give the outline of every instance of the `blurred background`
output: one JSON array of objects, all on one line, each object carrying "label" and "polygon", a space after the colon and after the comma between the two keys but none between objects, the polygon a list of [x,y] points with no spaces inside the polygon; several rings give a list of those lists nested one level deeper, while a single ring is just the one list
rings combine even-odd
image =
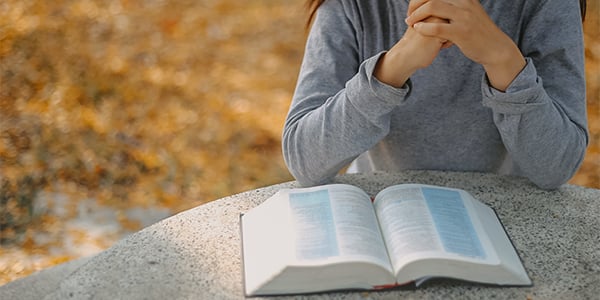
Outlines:
[{"label": "blurred background", "polygon": [[[180,0],[176,1],[156,0],[3,0],[0,4],[0,285],[47,267],[101,251],[128,234],[181,211],[228,195],[292,179],[284,165],[280,150],[281,130],[294,88],[306,38],[304,1],[274,0]],[[589,0],[585,29],[589,124],[592,138],[584,164],[570,183],[600,189],[600,10],[597,0]]]}]

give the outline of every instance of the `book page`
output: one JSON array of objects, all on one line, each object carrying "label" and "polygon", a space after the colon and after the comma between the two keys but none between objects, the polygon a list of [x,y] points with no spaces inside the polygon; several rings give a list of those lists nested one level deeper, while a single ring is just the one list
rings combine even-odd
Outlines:
[{"label": "book page", "polygon": [[289,196],[290,210],[293,228],[295,228],[295,252],[297,260],[306,262],[310,260],[314,261],[325,260],[332,262],[336,260],[349,260],[368,261],[382,266],[391,271],[390,264],[383,240],[370,198],[366,193],[354,186],[337,184],[338,185],[328,185],[326,189],[319,188],[290,192]]},{"label": "book page", "polygon": [[475,258],[485,258],[485,254],[481,242],[470,218],[462,198],[459,192],[452,190],[428,187],[423,187],[422,190],[427,206],[431,215],[440,240],[445,251],[451,253],[463,256]]},{"label": "book page", "polygon": [[377,195],[375,202],[376,211],[385,241],[387,245],[390,258],[395,272],[402,264],[402,260],[406,260],[415,255],[422,255],[431,252],[438,252],[443,250],[442,246],[438,238],[433,220],[429,212],[420,188],[416,187],[400,189],[385,189]]},{"label": "book page", "polygon": [[292,250],[292,239],[291,224],[288,213],[287,194],[279,192],[261,204],[248,212],[241,217],[244,269],[244,275],[246,291],[249,295],[257,290],[269,280],[273,275],[281,272],[293,258],[291,254]]},{"label": "book page", "polygon": [[488,255],[489,241],[482,239],[481,229],[477,220],[470,217],[469,210],[472,204],[464,201],[463,196],[458,190],[422,185],[402,185],[387,188],[376,197],[375,206],[393,266],[396,272],[405,264],[415,260],[429,258],[445,258],[483,261],[495,259],[495,255]]},{"label": "book page", "polygon": [[295,255],[298,260],[306,260],[321,259],[339,255],[339,249],[337,241],[336,232],[328,190],[318,190],[307,192],[295,192],[289,194],[289,201],[292,225],[295,229]]},{"label": "book page", "polygon": [[243,249],[245,273],[245,289],[247,295],[267,295],[283,293],[297,293],[335,289],[356,288],[368,289],[378,286],[395,283],[395,279],[376,218],[370,197],[359,188],[349,185],[338,184],[307,188],[283,189],[242,217]]},{"label": "book page", "polygon": [[[531,281],[521,261],[517,252],[509,238],[495,211],[486,205],[477,201],[473,201],[472,204],[477,213],[481,226],[486,231],[487,237],[482,239],[484,248],[490,247],[494,250],[485,251],[489,254],[490,259],[497,260],[497,263],[504,267],[503,273],[496,271],[497,276],[496,283],[501,284],[524,285],[531,285]],[[486,245],[490,242],[490,246]]]}]

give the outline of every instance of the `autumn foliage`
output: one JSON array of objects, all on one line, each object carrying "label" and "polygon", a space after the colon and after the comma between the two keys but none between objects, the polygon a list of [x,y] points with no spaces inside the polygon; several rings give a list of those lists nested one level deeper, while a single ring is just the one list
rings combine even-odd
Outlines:
[{"label": "autumn foliage", "polygon": [[[0,284],[42,268],[74,258],[53,250],[61,247],[59,241],[35,239],[35,232],[43,231],[60,240],[62,220],[54,215],[35,215],[35,196],[47,192],[69,195],[72,200],[92,198],[118,211],[131,206],[166,206],[174,213],[231,194],[292,179],[283,164],[280,147],[282,125],[292,94],[301,60],[306,34],[304,25],[306,17],[302,1],[274,0],[235,1],[231,0],[170,1],[110,0],[5,0],[0,3],[0,257]],[[571,183],[600,188],[600,108],[599,98],[600,38],[598,1],[588,1],[588,18],[585,24],[590,131],[592,138],[586,161]],[[120,221],[122,226],[135,230],[140,227],[123,217]],[[22,257],[42,257],[36,264],[20,263]]]}]

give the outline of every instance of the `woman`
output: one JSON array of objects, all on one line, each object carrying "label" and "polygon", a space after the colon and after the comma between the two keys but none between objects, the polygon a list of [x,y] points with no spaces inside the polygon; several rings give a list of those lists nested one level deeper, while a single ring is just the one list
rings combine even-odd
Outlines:
[{"label": "woman", "polygon": [[491,172],[525,176],[541,188],[554,189],[569,180],[582,162],[588,141],[586,113],[583,41],[580,6],[573,0],[515,0],[511,1],[475,0],[387,0],[371,1],[349,0],[311,1],[316,12],[309,36],[295,94],[284,126],[283,153],[290,171],[302,185],[325,184],[350,163],[353,171],[365,172],[377,170],[394,171],[412,169]]}]

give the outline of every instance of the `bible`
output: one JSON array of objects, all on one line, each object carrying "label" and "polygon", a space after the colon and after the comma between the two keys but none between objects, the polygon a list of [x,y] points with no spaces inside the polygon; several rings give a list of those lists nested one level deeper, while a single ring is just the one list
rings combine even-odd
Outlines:
[{"label": "bible", "polygon": [[401,184],[388,187],[381,191],[373,198],[356,186],[344,184],[332,184],[307,188],[282,189],[264,202],[241,216],[244,289],[247,296],[297,294],[342,290],[376,290],[412,284],[417,287],[430,278],[446,278],[493,285],[528,286],[532,284],[513,245],[493,209],[477,200],[464,190],[437,186],[417,184]]}]

